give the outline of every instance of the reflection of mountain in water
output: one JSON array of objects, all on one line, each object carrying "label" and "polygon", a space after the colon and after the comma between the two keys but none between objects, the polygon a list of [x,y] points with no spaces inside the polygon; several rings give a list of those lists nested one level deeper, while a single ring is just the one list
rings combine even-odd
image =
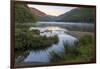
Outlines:
[{"label": "reflection of mountain in water", "polygon": [[84,23],[70,22],[37,22],[36,25],[38,27],[45,27],[52,26],[56,27],[56,26],[69,30],[73,30],[80,31],[93,32],[94,30],[94,24],[92,23],[93,24],[89,23]]},{"label": "reflection of mountain in water", "polygon": [[29,30],[40,30],[40,32],[49,32],[58,31],[62,31],[67,32],[69,30],[55,26],[48,26],[46,27],[30,27]]}]

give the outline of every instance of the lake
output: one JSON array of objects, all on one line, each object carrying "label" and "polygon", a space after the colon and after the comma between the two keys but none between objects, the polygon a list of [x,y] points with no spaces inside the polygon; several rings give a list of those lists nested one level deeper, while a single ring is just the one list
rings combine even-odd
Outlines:
[{"label": "lake", "polygon": [[74,30],[85,31],[88,32],[86,31],[90,32],[93,32],[94,30],[94,24],[92,23],[82,23],[68,22],[38,22],[37,21],[36,26],[40,27],[53,26],[57,26],[68,29],[69,30]]},{"label": "lake", "polygon": [[[38,27],[42,27],[53,26],[57,26],[63,28],[65,28],[69,30],[73,30],[77,31],[78,30],[79,31],[92,32],[94,31],[94,23],[82,23],[68,22],[38,22],[36,23],[22,23],[22,25],[34,26],[34,25]],[[20,24],[21,24],[21,23],[20,22]]]}]

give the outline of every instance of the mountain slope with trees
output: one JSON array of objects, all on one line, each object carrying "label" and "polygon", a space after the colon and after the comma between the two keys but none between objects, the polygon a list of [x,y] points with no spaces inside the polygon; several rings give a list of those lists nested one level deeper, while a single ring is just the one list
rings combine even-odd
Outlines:
[{"label": "mountain slope with trees", "polygon": [[95,18],[94,14],[95,16],[95,9],[93,8],[85,8],[82,7],[73,9],[72,10],[61,15],[56,18],[55,21],[68,22],[94,22],[95,20],[94,16]]},{"label": "mountain slope with trees", "polygon": [[56,16],[52,16],[45,13],[40,10],[37,9],[32,7],[29,7],[32,13],[36,15],[37,22],[38,21],[53,21],[55,17]]},{"label": "mountain slope with trees", "polygon": [[24,23],[35,22],[36,20],[35,16],[30,10],[26,4],[15,4],[15,22],[20,23]]}]

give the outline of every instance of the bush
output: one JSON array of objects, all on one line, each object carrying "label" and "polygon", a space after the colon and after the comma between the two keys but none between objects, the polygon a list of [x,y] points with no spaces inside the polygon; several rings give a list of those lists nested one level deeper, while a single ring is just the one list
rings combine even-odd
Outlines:
[{"label": "bush", "polygon": [[80,40],[79,38],[79,42],[83,45],[88,45],[92,43],[93,43],[93,37],[90,35],[87,35],[83,36]]},{"label": "bush", "polygon": [[34,34],[39,35],[40,33],[40,31],[38,30],[32,30],[31,32]]},{"label": "bush", "polygon": [[58,53],[54,51],[53,51],[51,52],[50,53],[50,60],[51,62],[55,62],[64,61],[66,59],[64,54],[62,52]]},{"label": "bush", "polygon": [[45,49],[51,46],[53,45],[51,44],[55,44],[59,42],[57,41],[59,41],[57,36],[49,37],[37,35],[37,34],[40,32],[36,30],[33,32],[34,31],[29,31],[25,30],[27,31],[24,30],[24,31],[20,29],[16,29],[15,32],[15,51],[20,50],[18,51],[23,50],[30,50],[28,49],[34,50],[38,50]]},{"label": "bush", "polygon": [[80,52],[78,48],[79,47],[69,45],[67,44],[64,45],[65,54],[68,55],[72,55],[76,56],[80,54]]}]

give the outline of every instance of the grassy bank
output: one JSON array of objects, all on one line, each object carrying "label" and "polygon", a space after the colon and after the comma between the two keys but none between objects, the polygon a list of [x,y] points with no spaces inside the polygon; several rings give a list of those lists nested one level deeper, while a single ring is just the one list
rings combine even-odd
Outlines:
[{"label": "grassy bank", "polygon": [[26,29],[20,29],[16,28],[15,33],[15,51],[29,50],[29,49],[33,50],[37,50],[44,49],[52,45],[52,44],[56,44],[59,40],[58,41],[58,36],[49,37],[43,36],[41,36],[39,35],[40,31],[39,30],[35,30],[29,31]]},{"label": "grassy bank", "polygon": [[63,62],[67,62],[65,63],[70,62],[90,62],[94,60],[95,58],[95,41],[94,43],[95,40],[92,35],[85,35],[81,37],[78,42],[75,42],[74,45],[69,45],[65,43],[64,46],[64,52],[57,53],[53,51],[54,52],[50,52],[51,56],[51,58],[50,58],[52,63]]},{"label": "grassy bank", "polygon": [[94,37],[94,36],[93,32],[88,32],[76,31],[70,31],[66,32],[66,33],[75,37],[78,38],[84,37],[85,35],[89,35]]}]

